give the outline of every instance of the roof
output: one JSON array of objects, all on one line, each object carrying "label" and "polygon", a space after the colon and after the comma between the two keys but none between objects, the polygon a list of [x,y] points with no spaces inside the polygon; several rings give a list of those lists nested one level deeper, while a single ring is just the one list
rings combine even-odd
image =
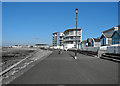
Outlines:
[{"label": "roof", "polygon": [[106,38],[111,38],[112,34],[104,34]]},{"label": "roof", "polygon": [[112,34],[102,34],[102,37],[101,35],[100,39],[104,36],[106,38],[111,38],[112,36]]},{"label": "roof", "polygon": [[79,28],[80,29],[68,29],[63,32],[65,33],[69,31],[78,30],[83,30]]},{"label": "roof", "polygon": [[87,41],[87,42],[91,42],[92,40],[92,38],[88,38]]},{"label": "roof", "polygon": [[115,31],[111,37],[113,37],[113,35],[117,32],[120,37],[120,30],[117,31]]},{"label": "roof", "polygon": [[111,28],[102,32],[103,33],[109,32],[110,31],[115,30],[115,27],[118,27],[120,30],[120,25],[118,25],[116,26]]},{"label": "roof", "polygon": [[100,42],[100,39],[98,38],[94,38],[92,39],[96,42]]},{"label": "roof", "polygon": [[115,28],[114,27],[112,28],[104,31],[101,33],[104,33],[114,30]]},{"label": "roof", "polygon": [[53,33],[53,35],[59,33],[63,33],[61,32],[57,32]]}]

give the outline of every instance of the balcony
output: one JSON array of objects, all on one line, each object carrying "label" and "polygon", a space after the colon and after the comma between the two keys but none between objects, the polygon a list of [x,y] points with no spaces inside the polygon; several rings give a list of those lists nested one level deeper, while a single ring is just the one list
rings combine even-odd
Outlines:
[{"label": "balcony", "polygon": [[71,38],[67,39],[64,39],[64,41],[73,41],[78,40],[76,41],[80,40],[80,38],[74,39],[69,39]]},{"label": "balcony", "polygon": [[[67,37],[71,37],[76,36],[75,34],[71,35],[65,35],[64,38]],[[78,35],[77,33],[77,37],[78,36],[82,36],[80,34]]]}]

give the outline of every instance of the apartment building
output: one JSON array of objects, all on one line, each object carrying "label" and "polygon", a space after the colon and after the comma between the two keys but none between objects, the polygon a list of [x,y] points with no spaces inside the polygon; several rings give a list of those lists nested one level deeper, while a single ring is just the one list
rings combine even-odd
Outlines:
[{"label": "apartment building", "polygon": [[[82,40],[82,29],[68,29],[64,31],[64,48],[69,48],[67,49],[72,48],[76,48],[76,39],[77,41],[77,48],[81,47],[80,46],[80,44]],[[77,30],[77,35],[76,33]]]},{"label": "apartment building", "polygon": [[57,32],[53,33],[53,41],[52,39],[53,44],[53,48],[57,49],[62,48],[63,48],[63,37],[65,35],[61,32]]},{"label": "apartment building", "polygon": [[[65,30],[62,34],[62,32],[57,32],[53,33],[53,41],[52,39],[53,44],[53,48],[57,49],[61,49],[65,48],[69,49],[70,48],[76,48],[76,39],[77,41],[77,48],[81,47],[80,46],[80,42],[82,41],[82,29],[69,29]],[[77,35],[76,33],[77,30]]]}]

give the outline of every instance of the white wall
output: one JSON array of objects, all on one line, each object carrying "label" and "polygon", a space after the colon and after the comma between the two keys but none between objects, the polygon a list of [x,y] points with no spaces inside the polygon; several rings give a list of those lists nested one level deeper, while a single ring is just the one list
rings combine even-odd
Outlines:
[{"label": "white wall", "polygon": [[101,42],[94,42],[94,47],[100,47],[101,46]]},{"label": "white wall", "polygon": [[86,47],[86,44],[82,44],[82,48]]},{"label": "white wall", "polygon": [[112,38],[106,38],[106,45],[111,45],[110,41],[112,41]]},{"label": "white wall", "polygon": [[94,51],[95,52],[99,50],[99,47],[83,47],[85,48],[80,48],[80,50],[90,51]]},{"label": "white wall", "polygon": [[74,44],[66,44],[65,43],[64,48],[69,48],[67,49],[74,47]]}]

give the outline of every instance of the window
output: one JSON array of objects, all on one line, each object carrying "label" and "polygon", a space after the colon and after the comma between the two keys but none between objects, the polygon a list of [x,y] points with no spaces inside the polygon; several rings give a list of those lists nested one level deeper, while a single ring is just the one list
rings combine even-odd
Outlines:
[{"label": "window", "polygon": [[101,40],[101,45],[104,46],[106,45],[106,39],[103,35],[103,38]]},{"label": "window", "polygon": [[120,37],[117,32],[116,32],[112,38],[112,44],[120,44]]},{"label": "window", "polygon": [[93,48],[94,45],[94,41],[92,40],[91,45]]}]

